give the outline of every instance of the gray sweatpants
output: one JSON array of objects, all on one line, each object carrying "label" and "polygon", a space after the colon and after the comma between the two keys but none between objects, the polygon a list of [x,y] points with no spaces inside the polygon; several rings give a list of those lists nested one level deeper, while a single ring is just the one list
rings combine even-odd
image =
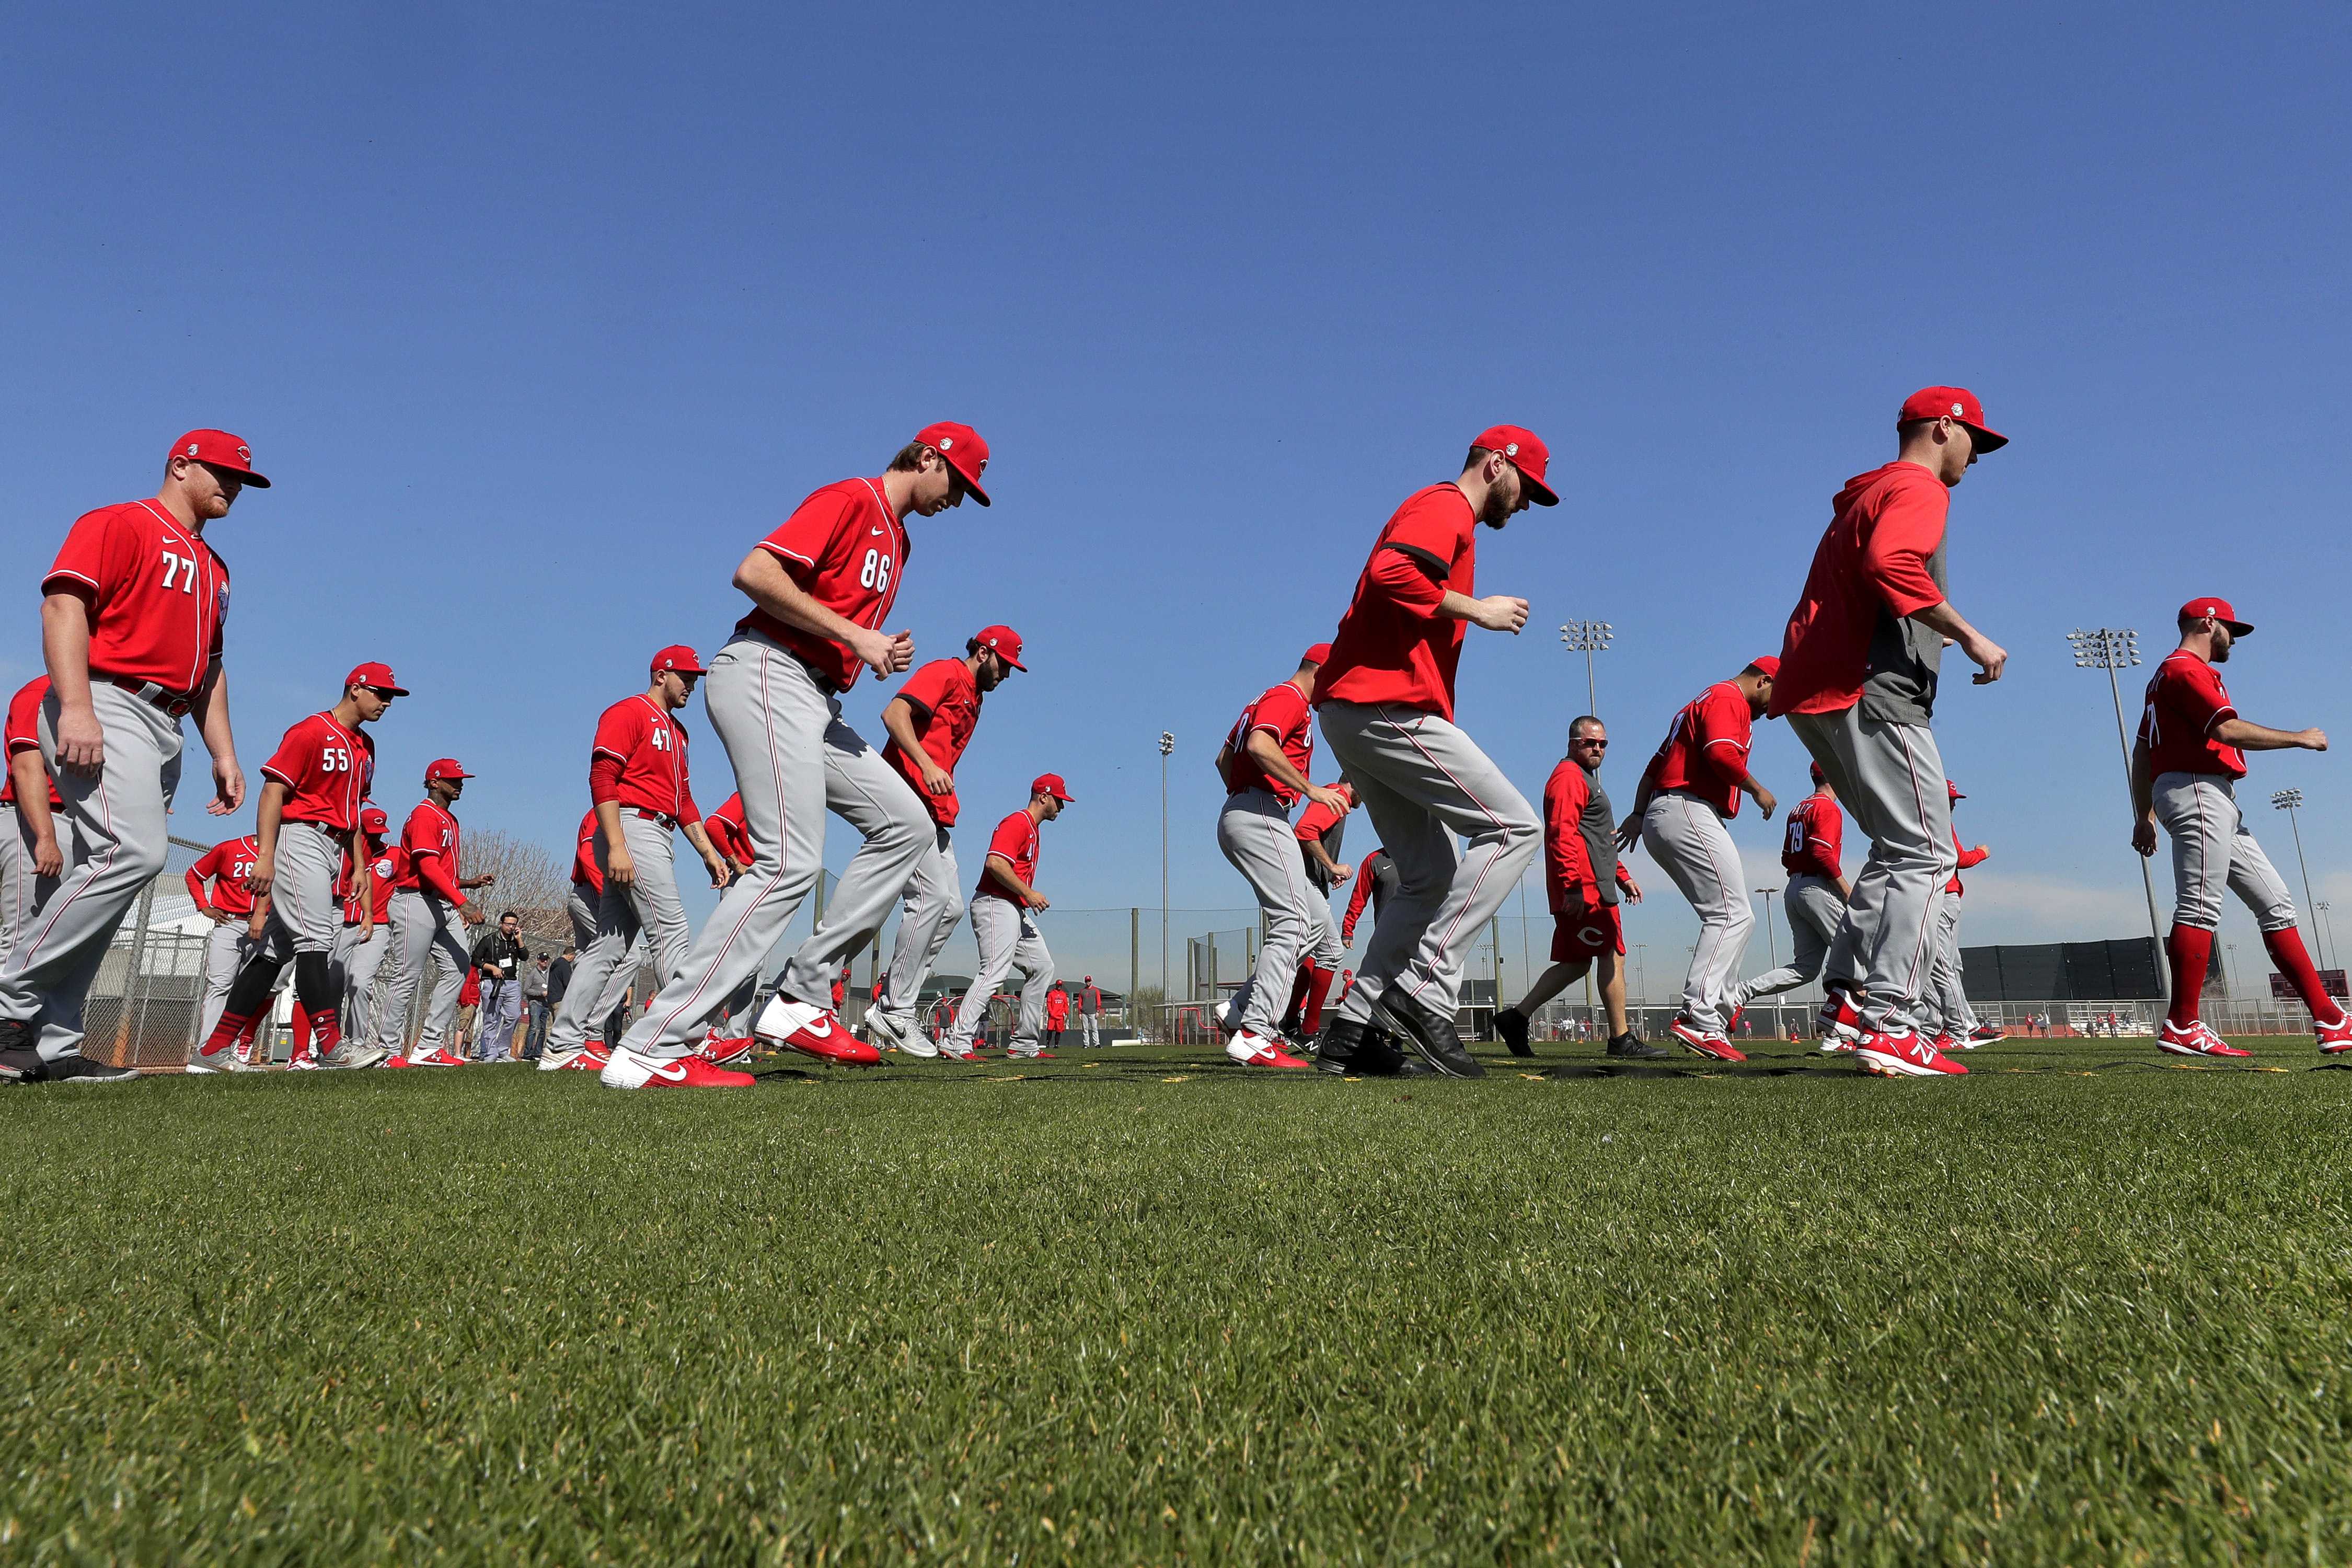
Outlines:
[{"label": "gray sweatpants", "polygon": [[1960,1039],[1979,1026],[1965,993],[1963,968],[1958,941],[1962,898],[1947,890],[1939,899],[1937,952],[1922,1008],[1923,1023],[1938,1028],[1943,1033]]},{"label": "gray sweatpants", "polygon": [[[37,876],[35,870],[35,846],[32,829],[13,803],[0,805],[0,969],[4,966],[20,934],[28,927],[58,887],[61,879]],[[73,858],[70,824],[58,814],[53,824],[63,857],[69,865]]]},{"label": "gray sweatpants", "polygon": [[1269,790],[1251,789],[1229,795],[1218,819],[1217,838],[1221,850],[1251,886],[1261,911],[1264,933],[1245,1000],[1238,997],[1227,1015],[1228,1026],[1267,1038],[1275,1038],[1300,963],[1318,936],[1311,909],[1318,892],[1306,875],[1287,810]]},{"label": "gray sweatpants", "polygon": [[1798,988],[1820,975],[1845,909],[1833,884],[1817,876],[1801,873],[1789,877],[1783,900],[1792,931],[1791,963],[1744,982],[1731,992],[1730,1005],[1734,1010],[1759,997],[1778,994]]},{"label": "gray sweatpants", "polygon": [[68,772],[59,763],[56,734],[60,702],[54,689],[44,698],[37,728],[43,756],[62,796],[74,849],[56,891],[16,942],[0,972],[0,1019],[43,1021],[39,1052],[47,1061],[80,1052],[86,996],[114,936],[144,885],[165,867],[169,850],[167,815],[180,778],[183,743],[180,721],[100,679],[91,681],[92,704],[102,732],[106,761],[96,774]]},{"label": "gray sweatpants", "polygon": [[[1393,988],[1425,1011],[1450,1021],[1456,1014],[1466,952],[1541,847],[1541,823],[1524,797],[1462,730],[1433,713],[1397,705],[1328,700],[1318,711],[1326,742],[1346,773],[1399,874],[1398,891],[1377,914],[1373,934],[1340,1014],[1354,1022],[1370,1022],[1372,1005]],[[1466,853],[1456,848],[1455,835],[1467,838]],[[1286,991],[1271,1005],[1286,1005]]]},{"label": "gray sweatpants", "polygon": [[365,1043],[372,1036],[374,1020],[374,986],[383,961],[393,943],[388,910],[382,912],[366,942],[359,941],[360,926],[347,924],[339,939],[335,960],[342,986],[342,1038]]},{"label": "gray sweatpants", "polygon": [[786,964],[778,985],[783,994],[813,1005],[831,1007],[833,985],[849,955],[877,931],[925,855],[937,842],[937,827],[902,776],[839,717],[841,703],[831,699],[823,748],[824,805],[856,827],[865,838],[825,904],[824,918]]},{"label": "gray sweatpants", "polygon": [[[770,638],[740,632],[712,658],[704,689],[707,711],[732,764],[756,858],[751,869],[734,879],[689,947],[687,959],[623,1040],[627,1050],[656,1058],[680,1057],[698,1040],[705,1025],[760,965],[796,913],[820,871],[828,791],[827,732],[836,708],[810,668]],[[904,884],[904,870],[884,897],[884,908]],[[814,1005],[830,1006],[830,975]]]},{"label": "gray sweatpants", "polygon": [[[624,842],[636,868],[633,885],[625,887],[609,877],[609,848],[601,825],[593,837],[593,853],[605,884],[587,932],[581,934],[576,915],[573,922],[580,950],[572,981],[550,1030],[548,1049],[562,1053],[578,1049],[622,1000],[638,973],[642,950],[651,950],[657,984],[667,984],[685,963],[692,940],[676,879],[674,837],[670,830],[624,807],[620,814]],[[584,905],[575,882],[573,899]]]},{"label": "gray sweatpants", "polygon": [[1644,848],[1668,874],[1699,916],[1700,931],[1684,987],[1681,1012],[1692,1024],[1706,1032],[1722,1032],[1734,1007],[1731,994],[1754,921],[1742,862],[1722,816],[1711,805],[1678,790],[1655,793],[1643,817],[1642,838]]},{"label": "gray sweatpants", "polygon": [[920,992],[966,906],[961,889],[961,876],[947,826],[936,826],[935,843],[923,850],[907,884],[887,976],[886,1010],[903,1029],[912,1029]]},{"label": "gray sweatpants", "polygon": [[520,979],[517,978],[484,979],[480,983],[481,1000],[477,1017],[477,1058],[485,1062],[509,1059],[521,1012]]},{"label": "gray sweatpants", "polygon": [[2286,886],[2246,826],[2234,794],[2233,782],[2225,775],[2168,772],[2152,780],[2152,803],[2160,823],[2171,839],[2176,888],[2175,923],[2218,931],[2224,892],[2235,894],[2255,916],[2259,928],[2266,932],[2295,926],[2298,917]]},{"label": "gray sweatpants", "polygon": [[1018,1020],[1008,1048],[1018,1054],[1034,1054],[1040,1047],[1047,994],[1055,979],[1054,963],[1030,912],[1005,899],[989,896],[971,900],[971,919],[979,948],[978,971],[963,998],[942,1049],[958,1056],[969,1049],[985,1022],[988,1005],[999,984],[1016,970],[1024,975]]},{"label": "gray sweatpants", "polygon": [[1913,1029],[1913,1012],[1931,976],[1936,943],[1936,919],[1943,888],[1957,872],[1957,855],[1950,825],[1950,804],[1940,754],[1930,728],[1864,719],[1858,704],[1832,713],[1789,715],[1790,727],[1825,773],[1840,799],[1872,842],[1866,863],[1850,885],[1852,893],[1827,964],[1825,982],[1867,988],[1860,1011],[1865,1028],[1900,1034]]},{"label": "gray sweatpants", "polygon": [[394,942],[397,951],[397,970],[386,990],[377,1041],[396,1056],[402,1053],[408,1015],[430,957],[439,961],[412,1056],[423,1056],[451,1047],[460,995],[470,963],[470,953],[463,935],[463,917],[456,907],[416,889],[400,889],[390,900]]}]

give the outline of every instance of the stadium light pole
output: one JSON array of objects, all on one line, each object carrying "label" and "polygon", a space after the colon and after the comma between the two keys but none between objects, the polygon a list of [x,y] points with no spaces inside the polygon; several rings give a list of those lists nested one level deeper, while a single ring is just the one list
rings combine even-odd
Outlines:
[{"label": "stadium light pole", "polygon": [[2316,913],[2318,906],[2312,893],[2307,864],[2299,834],[2299,810],[2305,804],[2302,791],[2298,787],[2276,791],[2270,796],[2273,806],[2288,814],[2297,852],[2299,868],[2305,887],[2305,907]]},{"label": "stadium light pole", "polygon": [[1613,625],[1603,621],[1577,620],[1565,623],[1560,626],[1561,641],[1571,652],[1580,652],[1584,655],[1588,676],[1588,701],[1586,711],[1597,715],[1598,710],[1593,659],[1595,653],[1607,650],[1613,637]]},{"label": "stadium light pole", "polygon": [[2341,955],[2332,933],[2332,904],[2327,901],[2315,901],[2312,907],[2321,918],[2315,931],[2323,941],[2323,966],[2331,966],[2326,954],[2332,953],[2339,963]]},{"label": "stadium light pole", "polygon": [[1162,731],[1158,744],[1162,763],[1161,772],[1162,797],[1162,890],[1160,958],[1160,965],[1163,1006],[1170,1001],[1169,975],[1170,879],[1169,828],[1168,763],[1174,745],[1173,732]]},{"label": "stadium light pole", "polygon": [[[2124,721],[2117,669],[2141,664],[2135,628],[2102,628],[2087,631],[2079,628],[2067,634],[2077,668],[2104,669],[2109,676],[2119,747],[2126,773],[2127,799],[2131,785],[2131,753]],[[2169,978],[2164,946],[2164,935],[2158,913],[2147,857],[2138,857],[2154,949],[2153,955],[2158,988],[2169,992]]]}]

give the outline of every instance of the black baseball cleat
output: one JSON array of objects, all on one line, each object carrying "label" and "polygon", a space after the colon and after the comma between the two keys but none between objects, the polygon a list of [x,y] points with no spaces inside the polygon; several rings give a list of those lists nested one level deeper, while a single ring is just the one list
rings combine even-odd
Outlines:
[{"label": "black baseball cleat", "polygon": [[1646,1043],[1632,1031],[1609,1038],[1604,1055],[1614,1059],[1663,1059],[1673,1054],[1662,1047]]},{"label": "black baseball cleat", "polygon": [[1385,1034],[1364,1024],[1334,1016],[1327,1021],[1315,1052],[1317,1069],[1337,1076],[1384,1077],[1415,1076],[1406,1069],[1419,1065],[1407,1060]]},{"label": "black baseball cleat", "polygon": [[1485,1068],[1465,1048],[1452,1017],[1440,1018],[1402,996],[1389,993],[1374,1000],[1371,1006],[1432,1068],[1448,1077],[1472,1079],[1485,1077]]},{"label": "black baseball cleat", "polygon": [[1534,1055],[1529,1041],[1529,1022],[1524,1015],[1515,1008],[1500,1010],[1495,1016],[1495,1026],[1498,1037],[1515,1057],[1528,1058]]},{"label": "black baseball cleat", "polygon": [[142,1076],[136,1068],[118,1068],[100,1063],[78,1053],[43,1063],[40,1078],[45,1082],[113,1083],[136,1080]]},{"label": "black baseball cleat", "polygon": [[28,1020],[0,1019],[0,1083],[29,1082],[38,1080],[42,1065],[37,1050],[37,1026]]}]

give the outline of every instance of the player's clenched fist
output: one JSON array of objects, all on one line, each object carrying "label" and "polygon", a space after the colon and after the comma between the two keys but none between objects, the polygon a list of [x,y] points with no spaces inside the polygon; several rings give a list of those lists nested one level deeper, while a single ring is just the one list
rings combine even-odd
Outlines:
[{"label": "player's clenched fist", "polygon": [[1486,629],[1517,634],[1524,626],[1529,616],[1529,604],[1525,599],[1508,595],[1495,595],[1475,601],[1470,619]]},{"label": "player's clenched fist", "polygon": [[87,774],[97,773],[104,764],[103,731],[93,710],[85,704],[79,710],[61,707],[56,732],[60,763],[68,771]]}]

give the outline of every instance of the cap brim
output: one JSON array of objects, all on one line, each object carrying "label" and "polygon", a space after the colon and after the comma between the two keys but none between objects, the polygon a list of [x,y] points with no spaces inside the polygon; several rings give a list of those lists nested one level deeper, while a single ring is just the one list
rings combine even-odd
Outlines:
[{"label": "cap brim", "polygon": [[394,697],[404,697],[410,694],[410,689],[394,686],[378,686],[371,685],[370,689],[383,693],[387,693]]},{"label": "cap brim", "polygon": [[1001,658],[1012,668],[1022,672],[1027,672],[1026,666],[1018,659],[1004,653],[1000,649],[992,649]]},{"label": "cap brim", "polygon": [[985,509],[992,504],[985,490],[950,458],[950,464],[965,491]]},{"label": "cap brim", "polygon": [[1535,504],[1545,506],[1556,506],[1559,500],[1559,495],[1546,484],[1522,468],[1518,468],[1524,485]]},{"label": "cap brim", "polygon": [[271,481],[257,472],[233,465],[200,458],[197,460],[204,462],[209,467],[236,475],[241,484],[251,488],[263,489],[271,488]]},{"label": "cap brim", "polygon": [[2234,621],[2225,621],[2221,623],[2228,628],[2233,637],[2242,637],[2252,633],[2255,628],[2250,624]]},{"label": "cap brim", "polygon": [[1975,453],[1981,455],[1996,450],[2008,444],[2009,438],[1989,428],[1963,421],[1958,421],[1971,431]]}]

